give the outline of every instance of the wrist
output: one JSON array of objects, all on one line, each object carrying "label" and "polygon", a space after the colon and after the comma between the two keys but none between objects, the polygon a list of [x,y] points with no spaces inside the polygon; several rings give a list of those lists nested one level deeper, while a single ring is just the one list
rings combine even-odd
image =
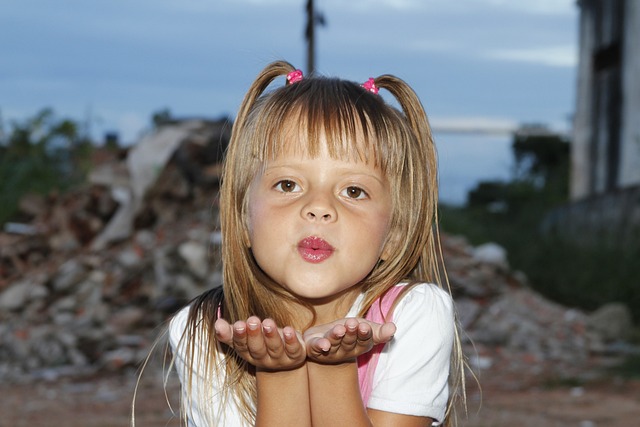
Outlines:
[{"label": "wrist", "polygon": [[306,371],[306,366],[307,362],[305,360],[301,365],[297,366],[280,368],[255,367],[256,376],[260,375],[275,376],[283,376],[294,375],[301,371]]},{"label": "wrist", "polygon": [[322,366],[343,367],[350,365],[355,365],[357,362],[357,357],[348,358],[336,361],[328,359],[325,360],[321,357],[316,357],[307,359],[307,364],[310,364]]},{"label": "wrist", "polygon": [[349,371],[353,369],[357,369],[357,361],[355,357],[350,359],[346,359],[338,362],[332,361],[328,361],[324,362],[321,360],[307,360],[308,369],[329,369],[336,372],[340,371]]}]

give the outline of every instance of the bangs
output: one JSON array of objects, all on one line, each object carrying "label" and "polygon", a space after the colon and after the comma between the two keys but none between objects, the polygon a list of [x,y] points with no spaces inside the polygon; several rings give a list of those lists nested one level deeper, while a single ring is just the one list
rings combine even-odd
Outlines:
[{"label": "bangs", "polygon": [[261,163],[275,158],[282,153],[306,154],[313,158],[322,150],[321,144],[325,144],[329,155],[336,159],[344,159],[371,164],[388,174],[390,168],[398,170],[401,155],[398,151],[399,140],[398,129],[404,128],[396,110],[386,105],[378,95],[370,94],[355,83],[325,78],[313,78],[280,88],[258,100],[248,119],[253,134],[246,143],[252,144],[252,156]]}]

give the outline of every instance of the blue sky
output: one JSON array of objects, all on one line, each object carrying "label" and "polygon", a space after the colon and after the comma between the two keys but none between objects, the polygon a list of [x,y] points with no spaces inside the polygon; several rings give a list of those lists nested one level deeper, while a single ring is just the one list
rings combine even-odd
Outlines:
[{"label": "blue sky", "polygon": [[[175,116],[217,117],[227,115],[233,117],[244,93],[263,65],[275,59],[285,59],[304,69],[306,63],[303,33],[305,23],[304,0],[0,0],[0,110],[6,129],[11,121],[32,116],[43,107],[51,107],[58,115],[86,121],[97,139],[108,131],[117,131],[125,143],[132,143],[148,126],[152,112],[168,107]],[[508,178],[511,164],[510,136],[462,135],[441,130],[472,128],[510,129],[524,123],[541,123],[558,130],[568,131],[574,106],[578,8],[573,0],[315,0],[318,11],[324,14],[328,26],[317,29],[317,69],[319,73],[360,81],[384,73],[396,74],[412,85],[421,98],[434,127],[440,157],[441,199],[461,203],[469,189],[480,179]]]}]

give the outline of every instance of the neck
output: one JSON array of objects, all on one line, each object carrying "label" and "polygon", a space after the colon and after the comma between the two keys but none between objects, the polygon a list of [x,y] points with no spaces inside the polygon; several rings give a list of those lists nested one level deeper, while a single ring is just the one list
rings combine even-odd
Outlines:
[{"label": "neck", "polygon": [[339,319],[345,318],[356,299],[361,292],[361,286],[355,286],[340,293],[340,294],[325,298],[317,299],[307,299],[306,302],[310,304],[314,309],[316,313],[316,320],[312,326],[320,325],[329,323]]}]

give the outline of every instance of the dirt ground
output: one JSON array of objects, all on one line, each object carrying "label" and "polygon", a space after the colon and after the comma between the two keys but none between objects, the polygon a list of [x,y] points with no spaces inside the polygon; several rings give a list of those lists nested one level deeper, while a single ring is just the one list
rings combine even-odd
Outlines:
[{"label": "dirt ground", "polygon": [[[483,392],[481,400],[477,385],[471,383],[468,387],[468,417],[459,416],[459,425],[469,427],[525,427],[534,426],[617,427],[638,425],[640,417],[640,380],[602,379],[578,386],[566,386],[545,387],[530,381],[518,388],[513,382],[501,381],[500,376],[485,371],[481,379]],[[106,427],[127,426],[130,422],[132,397],[136,382],[136,374],[132,371],[125,374],[110,375],[104,374],[82,379],[64,379],[25,385],[0,384],[0,426],[15,427],[27,426]],[[168,407],[164,393],[160,372],[153,372],[139,386],[136,402],[136,426],[180,426],[179,421]],[[174,381],[168,383],[167,392],[174,404],[178,389]]]}]

